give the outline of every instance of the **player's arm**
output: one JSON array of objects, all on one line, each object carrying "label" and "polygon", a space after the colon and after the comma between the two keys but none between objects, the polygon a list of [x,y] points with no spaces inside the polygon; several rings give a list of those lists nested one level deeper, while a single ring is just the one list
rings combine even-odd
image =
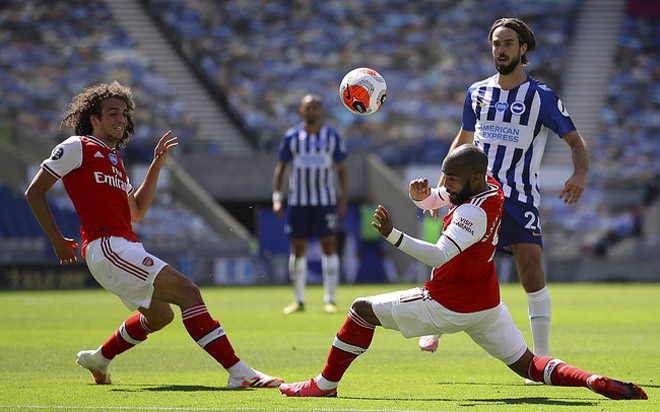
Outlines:
[{"label": "player's arm", "polygon": [[288,162],[284,162],[280,160],[277,164],[275,168],[273,180],[272,207],[274,213],[278,218],[282,218],[284,213],[283,202],[282,188],[283,180],[286,170],[288,166]]},{"label": "player's arm", "polygon": [[336,168],[339,180],[340,188],[341,193],[340,194],[338,203],[337,207],[338,217],[340,220],[344,218],[347,210],[348,186],[348,174],[346,164],[344,160],[340,162],[336,163]]},{"label": "player's arm", "polygon": [[[432,244],[405,234],[394,227],[389,213],[383,206],[379,205],[374,215],[375,220],[372,224],[386,240],[402,251],[429,266],[437,268],[442,266],[463,251],[480,240],[486,232],[486,215],[483,210],[473,205],[465,204],[455,210],[451,222],[436,244]],[[470,225],[458,225],[459,221],[468,221]]]},{"label": "player's arm", "polygon": [[64,237],[55,222],[50,208],[47,201],[46,194],[57,181],[59,179],[47,172],[42,168],[35,176],[29,186],[25,193],[26,200],[39,223],[50,240],[60,264],[65,265],[78,261],[74,249],[78,245],[75,240]]},{"label": "player's arm", "polygon": [[445,187],[430,188],[428,179],[415,179],[409,183],[409,197],[416,206],[423,210],[435,210],[450,204],[449,195]]},{"label": "player's arm", "polygon": [[[469,131],[461,128],[456,136],[453,141],[448,152],[449,153],[455,148],[464,144],[473,144],[474,140],[474,131]],[[445,180],[444,172],[440,178],[436,187],[440,187],[444,186]]]},{"label": "player's arm", "polygon": [[589,161],[587,144],[576,129],[562,136],[562,137],[570,147],[574,171],[571,177],[565,182],[565,186],[559,195],[560,199],[564,198],[564,203],[569,204],[573,204],[579,201],[586,187]]},{"label": "player's arm", "polygon": [[129,194],[128,198],[132,222],[140,222],[148,210],[153,200],[156,190],[157,183],[160,171],[165,164],[170,150],[174,147],[178,145],[178,137],[174,137],[170,138],[172,132],[168,131],[159,141],[154,150],[154,158],[148,170],[144,180],[138,189],[133,193]]}]

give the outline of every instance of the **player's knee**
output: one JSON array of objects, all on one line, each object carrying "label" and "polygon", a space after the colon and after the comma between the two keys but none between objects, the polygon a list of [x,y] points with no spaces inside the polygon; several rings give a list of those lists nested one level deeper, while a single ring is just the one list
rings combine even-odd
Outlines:
[{"label": "player's knee", "polygon": [[351,306],[354,312],[358,314],[362,318],[366,321],[373,325],[379,325],[378,320],[373,311],[372,305],[369,299],[361,297],[356,299],[355,299]]},{"label": "player's knee", "polygon": [[148,325],[155,330],[159,330],[163,328],[172,322],[174,318],[174,313],[168,304],[167,308],[161,311],[155,315],[150,316],[147,320]]},{"label": "player's knee", "polygon": [[183,284],[179,290],[180,297],[183,305],[188,307],[197,304],[204,303],[199,288],[190,280],[186,279],[186,282],[183,282]]}]

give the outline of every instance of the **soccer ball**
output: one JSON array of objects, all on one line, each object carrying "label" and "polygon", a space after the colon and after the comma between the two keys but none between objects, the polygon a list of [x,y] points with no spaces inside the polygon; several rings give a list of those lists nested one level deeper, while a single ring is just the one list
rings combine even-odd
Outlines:
[{"label": "soccer ball", "polygon": [[385,101],[387,96],[387,86],[383,77],[375,70],[368,68],[356,68],[345,75],[340,84],[339,91],[339,95],[342,102],[347,109],[352,112],[359,115],[369,115],[378,111]]}]

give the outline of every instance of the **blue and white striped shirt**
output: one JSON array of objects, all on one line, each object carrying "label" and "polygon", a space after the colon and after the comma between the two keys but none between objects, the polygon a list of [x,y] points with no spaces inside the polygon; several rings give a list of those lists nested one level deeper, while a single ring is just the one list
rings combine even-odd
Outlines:
[{"label": "blue and white striped shirt", "polygon": [[289,175],[289,185],[288,204],[292,206],[321,206],[336,205],[336,190],[334,184],[334,164],[344,161],[347,155],[345,144],[335,129],[327,126],[322,126],[318,134],[307,134],[302,122],[296,126],[288,130],[279,148],[279,160],[284,163],[292,162],[292,168]]},{"label": "blue and white striped shirt", "polygon": [[539,207],[540,197],[538,182],[539,169],[549,129],[561,137],[576,129],[563,104],[554,91],[544,84],[528,75],[526,82],[510,90],[502,90],[496,82],[497,74],[470,86],[467,93],[463,113],[462,128],[467,131],[474,131],[474,143],[489,156],[489,173],[501,183],[506,198]]}]

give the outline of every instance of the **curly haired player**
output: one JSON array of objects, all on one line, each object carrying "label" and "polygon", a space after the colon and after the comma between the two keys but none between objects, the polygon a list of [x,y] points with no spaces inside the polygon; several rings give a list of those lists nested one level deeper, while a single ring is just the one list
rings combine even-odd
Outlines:
[{"label": "curly haired player", "polygon": [[74,97],[62,122],[61,127],[72,127],[75,134],[56,146],[32,181],[25,194],[30,207],[52,244],[60,264],[65,265],[78,261],[74,249],[79,246],[73,239],[65,238],[57,227],[47,202],[46,193],[60,178],[81,220],[82,247],[81,254],[94,278],[107,290],[117,295],[131,311],[139,310],[131,316],[96,350],[80,351],[76,362],[89,370],[96,384],[111,384],[108,367],[112,359],[146,339],[148,335],[161,329],[171,322],[174,316],[170,303],[181,307],[183,322],[190,336],[229,372],[228,387],[278,387],[283,380],[264,374],[250,367],[237,357],[222,327],[208,312],[197,286],[165,262],[145,251],[130,223],[140,222],[149,208],[155,194],[158,177],[171,149],[178,145],[177,137],[171,137],[171,130],[161,137],[154,150],[154,157],[143,182],[137,190],[131,186],[118,150],[127,144],[134,130],[133,113],[135,106],[130,89],[114,82],[94,85]]}]

